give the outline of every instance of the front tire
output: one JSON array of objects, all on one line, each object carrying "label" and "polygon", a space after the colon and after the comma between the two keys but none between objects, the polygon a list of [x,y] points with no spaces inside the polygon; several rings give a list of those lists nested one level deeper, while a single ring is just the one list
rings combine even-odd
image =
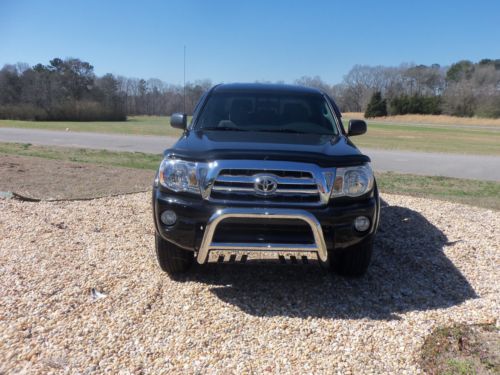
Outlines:
[{"label": "front tire", "polygon": [[373,239],[371,238],[356,245],[343,249],[339,249],[331,251],[331,269],[340,275],[351,277],[359,277],[365,274],[370,263],[373,250]]},{"label": "front tire", "polygon": [[155,244],[157,260],[160,268],[170,276],[176,276],[187,272],[192,265],[194,260],[194,253],[183,249],[167,241],[157,234],[155,234]]}]

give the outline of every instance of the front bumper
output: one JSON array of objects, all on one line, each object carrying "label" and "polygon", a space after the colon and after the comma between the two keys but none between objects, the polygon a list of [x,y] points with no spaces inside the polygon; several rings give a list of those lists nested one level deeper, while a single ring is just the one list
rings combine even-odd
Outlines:
[{"label": "front bumper", "polygon": [[[210,218],[207,223],[205,231],[197,257],[198,263],[202,264],[207,261],[208,255],[211,250],[220,250],[257,251],[276,252],[280,251],[293,252],[316,252],[321,262],[326,262],[328,258],[327,248],[325,243],[321,225],[317,219],[311,214],[304,210],[281,209],[269,208],[262,209],[258,208],[224,208],[216,211]],[[245,219],[257,219],[263,221],[274,221],[280,219],[284,219],[299,220],[305,222],[310,228],[312,232],[314,240],[314,244],[295,244],[283,243],[249,242],[232,243],[222,242],[213,242],[215,231],[219,223],[232,218]]]},{"label": "front bumper", "polygon": [[[153,190],[153,211],[157,233],[166,240],[184,249],[197,252],[197,262],[205,263],[211,250],[226,251],[234,250],[238,251],[295,252],[312,252],[317,253],[319,261],[324,263],[328,262],[328,250],[350,247],[374,235],[378,225],[380,205],[377,190],[368,197],[361,200],[351,201],[333,201],[325,207],[316,207],[299,209],[282,207],[253,207],[246,205],[226,207],[222,205],[209,202],[199,197],[167,193],[157,188]],[[234,232],[230,241],[219,241],[215,233],[219,225],[234,219],[242,221],[248,220],[248,227],[257,222],[263,225],[279,222],[281,226],[285,220],[301,221],[304,225],[309,227],[312,239],[309,243],[301,241],[290,243],[288,234],[284,234],[281,239],[278,234],[272,242],[249,240],[238,241],[234,239]],[[160,222],[160,214],[166,210],[173,210],[177,216],[177,223],[169,228]],[[364,232],[356,231],[353,224],[354,219],[359,216],[365,216],[369,218],[371,223],[370,228]]]}]

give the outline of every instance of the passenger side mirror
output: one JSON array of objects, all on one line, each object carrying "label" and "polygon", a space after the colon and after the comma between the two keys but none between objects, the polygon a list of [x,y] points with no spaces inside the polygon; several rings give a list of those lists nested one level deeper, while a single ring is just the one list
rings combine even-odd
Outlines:
[{"label": "passenger side mirror", "polygon": [[177,128],[180,129],[185,130],[187,126],[187,115],[183,113],[175,113],[171,115],[170,119],[170,123],[173,128]]},{"label": "passenger side mirror", "polygon": [[348,129],[348,136],[352,136],[361,135],[367,132],[367,125],[365,121],[363,120],[349,120]]}]

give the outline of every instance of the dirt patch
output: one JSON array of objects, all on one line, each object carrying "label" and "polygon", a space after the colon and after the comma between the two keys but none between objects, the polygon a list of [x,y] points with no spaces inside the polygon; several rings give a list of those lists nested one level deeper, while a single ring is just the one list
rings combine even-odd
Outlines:
[{"label": "dirt patch", "polygon": [[433,374],[500,374],[500,337],[498,328],[491,324],[481,324],[479,325],[456,325],[449,327],[444,327],[436,329],[425,341],[422,351],[422,366],[426,373]]},{"label": "dirt patch", "polygon": [[8,191],[17,193],[30,198],[46,200],[57,199],[81,199],[99,197],[147,190],[152,184],[154,176],[154,171],[96,165],[94,164],[70,162],[43,158],[20,156],[0,155],[0,191]]}]

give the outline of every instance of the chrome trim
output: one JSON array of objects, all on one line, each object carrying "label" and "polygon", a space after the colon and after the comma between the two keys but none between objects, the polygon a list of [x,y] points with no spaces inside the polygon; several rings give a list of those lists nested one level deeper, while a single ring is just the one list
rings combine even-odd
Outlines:
[{"label": "chrome trim", "polygon": [[212,189],[212,191],[222,191],[226,192],[228,191],[243,192],[247,192],[254,193],[254,188],[237,187],[213,186]]},{"label": "chrome trim", "polygon": [[[312,185],[316,186],[315,180],[311,178],[288,178],[290,177],[285,178],[274,175],[271,173],[267,174],[271,176],[276,180],[278,184],[295,184]],[[219,175],[217,178],[217,182],[230,183],[246,183],[250,184],[255,182],[255,176],[245,176],[223,175]]]},{"label": "chrome trim", "polygon": [[[325,264],[328,260],[328,253],[321,225],[314,215],[304,210],[290,209],[278,209],[268,208],[264,209],[242,208],[227,208],[219,210],[211,216],[206,225],[205,231],[197,257],[197,261],[200,265],[206,263],[210,250],[227,251],[233,250],[242,251],[252,251],[275,252],[281,251],[294,252],[316,252],[320,261]],[[263,220],[284,219],[296,219],[304,221],[310,226],[315,242],[314,244],[296,244],[252,243],[226,243],[212,242],[215,231],[219,223],[228,218],[254,218]]]},{"label": "chrome trim", "polygon": [[[335,174],[335,168],[322,168],[317,165],[309,163],[282,161],[264,160],[218,160],[209,163],[206,175],[201,185],[201,193],[203,198],[215,203],[228,204],[232,203],[236,204],[245,202],[241,200],[221,199],[210,198],[212,190],[217,191],[229,191],[228,188],[214,186],[215,182],[238,183],[244,183],[253,184],[255,176],[231,175],[223,175],[219,176],[220,172],[227,169],[242,170],[254,170],[256,175],[268,174],[277,180],[278,184],[289,185],[291,184],[310,185],[316,189],[288,189],[279,186],[275,193],[292,194],[318,194],[319,198],[317,202],[286,202],[287,206],[320,206],[328,204]],[[283,171],[308,173],[312,177],[298,178],[284,177],[276,176],[272,171]],[[266,199],[266,197],[262,197],[262,201],[252,201],[252,203],[270,206],[282,205],[284,203],[274,202]],[[242,192],[255,193],[254,187],[230,187],[231,191],[236,192]],[[270,194],[268,198],[273,198]]]},{"label": "chrome trim", "polygon": [[[213,186],[211,191],[233,192],[246,192],[255,193],[255,188],[237,187],[215,186]],[[275,190],[275,193],[290,194],[296,193],[297,194],[318,194],[320,193],[316,190],[298,189],[281,189],[279,188]]]},{"label": "chrome trim", "polygon": [[317,195],[318,193],[318,191],[317,190],[299,189],[278,189],[277,188],[276,193],[291,194],[295,193],[296,194],[313,194]]},{"label": "chrome trim", "polygon": [[264,260],[277,261],[282,264],[309,264],[318,260],[316,253],[305,251],[307,252],[282,252],[278,251],[277,253],[257,251],[253,252],[232,250],[233,251],[221,251],[213,250],[208,254],[207,262],[220,263],[245,263],[254,260],[262,261]]},{"label": "chrome trim", "polygon": [[266,175],[260,174],[254,176],[255,178],[253,185],[254,186],[255,194],[265,196],[274,195],[274,194],[278,188],[278,183],[276,179],[271,175]]}]

